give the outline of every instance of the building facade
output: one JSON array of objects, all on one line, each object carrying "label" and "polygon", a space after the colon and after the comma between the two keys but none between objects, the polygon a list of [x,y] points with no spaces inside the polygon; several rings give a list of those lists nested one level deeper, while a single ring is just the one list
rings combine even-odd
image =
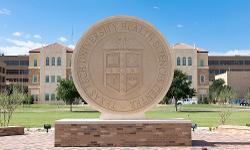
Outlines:
[{"label": "building facade", "polygon": [[235,55],[237,56],[208,56],[209,74],[209,80],[211,84],[215,79],[215,75],[222,74],[226,72],[227,71],[250,71],[250,56],[239,56]]},{"label": "building facade", "polygon": [[23,86],[24,88],[28,88],[29,78],[29,72],[28,68],[29,64],[29,56],[25,55],[10,56],[6,56],[2,55],[0,57],[0,61],[4,63],[5,63],[5,72],[6,76],[5,77],[6,85],[13,84],[19,84]]},{"label": "building facade", "polygon": [[237,97],[240,98],[245,98],[246,96],[246,94],[250,87],[250,71],[225,71],[227,72],[217,75],[215,75],[215,79],[223,79],[225,81],[225,85],[229,85],[237,94]]},{"label": "building facade", "polygon": [[57,85],[60,79],[65,78],[72,79],[71,70],[71,59],[73,51],[73,50],[63,45],[56,43],[47,46],[36,49],[29,51],[30,56],[29,59],[29,80],[30,78],[29,87],[29,91],[36,101],[40,103],[48,102],[52,102],[56,101],[56,91]]},{"label": "building facade", "polygon": [[5,67],[6,69],[6,64],[4,62],[0,61],[0,90],[2,93],[5,89],[6,85],[6,70]]},{"label": "building facade", "polygon": [[208,51],[198,48],[182,43],[178,43],[173,46],[173,47],[175,62],[175,68],[180,70],[187,74],[188,76],[188,81],[189,79],[192,83],[192,88],[194,88],[195,89],[197,93],[197,97],[199,97],[203,99],[204,96],[207,96],[209,87],[208,69],[209,71],[208,62]]}]

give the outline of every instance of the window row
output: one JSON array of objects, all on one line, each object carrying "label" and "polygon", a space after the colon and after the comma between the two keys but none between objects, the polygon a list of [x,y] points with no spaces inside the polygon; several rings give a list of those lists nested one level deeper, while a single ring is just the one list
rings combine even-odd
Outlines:
[{"label": "window row", "polygon": [[0,67],[0,73],[6,74],[5,73],[5,68],[4,67]]},{"label": "window row", "polygon": [[0,81],[1,83],[5,83],[5,77],[0,75]]},{"label": "window row", "polygon": [[[61,66],[61,57],[57,57],[57,58],[57,62],[55,57],[54,57],[52,57],[51,60],[51,66],[55,66],[57,63],[57,66]],[[46,57],[46,66],[50,66],[50,58],[48,57]]]},{"label": "window row", "polygon": [[205,82],[205,76],[204,75],[200,75],[199,77],[200,81],[199,79],[200,83],[200,84],[204,84]]},{"label": "window row", "polygon": [[227,71],[224,69],[219,69],[221,70],[217,69],[210,69],[209,72],[211,74],[216,74],[214,75],[225,73]]},{"label": "window row", "polygon": [[[186,61],[186,57],[182,57],[182,65],[185,66],[186,66],[187,62]],[[192,66],[192,58],[190,57],[188,57],[188,66]],[[181,58],[179,57],[177,57],[177,66],[180,66],[181,64]]]},{"label": "window row", "polygon": [[29,66],[29,61],[27,60],[19,60],[21,61],[17,60],[8,60],[4,61],[6,65],[11,66]]},{"label": "window row", "polygon": [[29,81],[28,78],[6,78],[6,81],[11,82],[28,82]]},{"label": "window row", "polygon": [[250,60],[210,60],[209,59],[208,64],[212,66],[213,65],[245,65],[243,64],[247,65],[250,65]]},{"label": "window row", "polygon": [[45,101],[49,101],[49,100],[53,101],[56,100],[56,95],[53,93],[50,94],[46,93],[45,96]]},{"label": "window row", "polygon": [[57,76],[53,75],[49,76],[50,75],[46,75],[45,78],[45,83],[47,83],[52,82],[50,83],[60,82],[61,78],[61,76]]},{"label": "window row", "polygon": [[6,69],[6,74],[29,74],[29,70],[24,70],[10,69]]},{"label": "window row", "polygon": [[[204,84],[205,82],[205,76],[203,74],[199,76],[199,80],[200,84]],[[188,80],[192,82],[192,75],[188,75],[187,77],[187,81]]]}]

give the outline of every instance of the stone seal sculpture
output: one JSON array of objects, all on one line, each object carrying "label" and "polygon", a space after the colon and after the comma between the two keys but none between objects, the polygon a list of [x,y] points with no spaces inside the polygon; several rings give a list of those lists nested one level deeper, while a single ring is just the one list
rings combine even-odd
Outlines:
[{"label": "stone seal sculpture", "polygon": [[125,16],[119,16],[105,19],[93,25],[86,31],[77,44],[73,54],[73,63],[72,67],[73,79],[77,89],[81,96],[95,109],[99,110],[101,114],[100,118],[62,119],[55,122],[55,147],[71,147],[75,146],[98,147],[109,147],[158,146],[191,146],[192,142],[191,135],[191,121],[182,119],[148,119],[144,118],[144,112],[157,104],[163,99],[169,88],[173,77],[174,67],[172,59],[172,53],[170,48],[163,37],[158,30],[148,23],[138,18]]},{"label": "stone seal sculpture", "polygon": [[162,100],[170,87],[173,76],[174,68],[171,48],[169,46],[164,38],[156,28],[147,22],[135,17],[122,16],[118,16],[105,19],[97,23],[87,30],[78,42],[73,54],[73,63],[72,67],[73,73],[73,79],[78,91],[84,100],[94,108],[101,112],[101,119],[143,119],[144,115],[144,112],[157,104]]}]

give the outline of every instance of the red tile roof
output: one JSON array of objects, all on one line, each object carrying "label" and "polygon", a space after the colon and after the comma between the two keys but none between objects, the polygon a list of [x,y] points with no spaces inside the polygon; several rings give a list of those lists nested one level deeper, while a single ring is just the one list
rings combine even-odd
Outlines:
[{"label": "red tile roof", "polygon": [[40,53],[41,50],[44,49],[52,48],[57,49],[66,49],[68,53],[72,53],[73,51],[74,50],[62,44],[58,43],[52,43],[54,44],[50,44],[39,48],[34,49],[29,51],[29,53]]},{"label": "red tile roof", "polygon": [[194,49],[194,47],[190,45],[183,43],[176,43],[175,45],[174,43],[173,49]]},{"label": "red tile roof", "polygon": [[202,53],[209,52],[207,50],[197,47],[193,46],[183,43],[177,43],[173,45],[173,49],[192,49],[197,50],[198,54],[199,52]]}]

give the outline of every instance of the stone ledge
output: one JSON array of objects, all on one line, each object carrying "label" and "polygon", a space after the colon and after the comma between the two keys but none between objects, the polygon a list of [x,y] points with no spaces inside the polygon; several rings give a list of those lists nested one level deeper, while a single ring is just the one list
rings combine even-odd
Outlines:
[{"label": "stone ledge", "polygon": [[144,123],[142,124],[148,123],[152,124],[165,123],[191,123],[191,121],[189,120],[185,120],[181,118],[177,119],[171,119],[163,120],[165,119],[159,120],[161,119],[155,120],[154,119],[148,120],[143,119],[141,120],[111,120],[93,119],[64,119],[58,120],[57,119],[56,124],[127,124]]},{"label": "stone ledge", "polygon": [[191,121],[187,120],[178,119],[166,120],[110,120],[88,119],[65,119],[56,121],[55,128],[55,146],[58,147],[109,147],[111,146],[116,147],[133,146],[131,147],[140,146],[191,146],[192,141],[191,138]]},{"label": "stone ledge", "polygon": [[24,127],[18,126],[9,126],[7,127],[0,127],[0,136],[4,136],[17,135],[23,135],[24,133]]}]

